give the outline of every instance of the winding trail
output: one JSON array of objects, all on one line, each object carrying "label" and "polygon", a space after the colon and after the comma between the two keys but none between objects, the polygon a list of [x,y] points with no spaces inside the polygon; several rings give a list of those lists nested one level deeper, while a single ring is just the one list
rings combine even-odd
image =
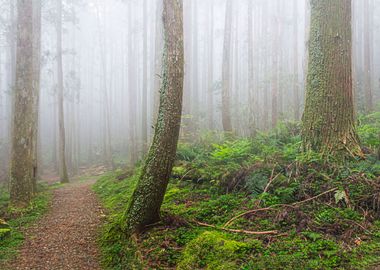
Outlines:
[{"label": "winding trail", "polygon": [[20,252],[19,258],[10,264],[9,268],[13,270],[94,270],[101,269],[99,263],[99,252],[96,242],[97,235],[101,222],[102,209],[96,196],[91,190],[91,186],[95,181],[89,181],[82,183],[72,183],[53,191],[53,195],[51,207],[49,211],[38,223],[26,230],[26,240]]}]

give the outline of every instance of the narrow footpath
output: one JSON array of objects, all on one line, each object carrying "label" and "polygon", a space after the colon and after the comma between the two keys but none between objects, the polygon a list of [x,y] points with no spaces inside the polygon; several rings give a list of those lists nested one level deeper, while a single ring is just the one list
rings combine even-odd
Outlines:
[{"label": "narrow footpath", "polygon": [[72,183],[53,191],[52,205],[48,213],[35,225],[27,229],[25,233],[26,239],[19,256],[16,260],[10,263],[9,268],[15,270],[100,270],[99,257],[100,254],[96,242],[97,237],[101,223],[102,208],[96,196],[91,190],[91,186],[95,181],[88,181],[83,183]]}]

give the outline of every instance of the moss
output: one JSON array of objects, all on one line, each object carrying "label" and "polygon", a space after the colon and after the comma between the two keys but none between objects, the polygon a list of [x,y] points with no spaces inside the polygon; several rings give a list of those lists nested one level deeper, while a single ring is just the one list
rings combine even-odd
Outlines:
[{"label": "moss", "polygon": [[0,240],[1,240],[9,236],[11,232],[11,229],[9,228],[1,228],[0,231]]},{"label": "moss", "polygon": [[28,208],[21,209],[15,208],[10,208],[6,207],[9,203],[9,197],[0,200],[0,213],[10,217],[8,221],[9,227],[3,224],[0,230],[0,269],[9,260],[14,259],[17,254],[19,248],[22,244],[24,240],[23,230],[35,222],[45,214],[49,207],[49,203],[51,199],[51,194],[46,186],[40,186],[38,188],[39,192],[35,198],[30,203]]},{"label": "moss", "polygon": [[185,249],[182,255],[182,258],[178,265],[178,270],[207,269],[213,270],[234,269],[240,269],[239,265],[246,255],[254,250],[260,250],[262,247],[260,241],[252,241],[248,243],[231,240],[225,235],[217,232],[205,232],[188,244]]}]

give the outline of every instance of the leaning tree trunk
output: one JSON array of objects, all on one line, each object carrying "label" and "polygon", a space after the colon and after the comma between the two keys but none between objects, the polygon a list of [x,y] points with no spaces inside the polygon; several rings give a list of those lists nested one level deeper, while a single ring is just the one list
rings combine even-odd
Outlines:
[{"label": "leaning tree trunk", "polygon": [[163,73],[160,94],[160,102],[159,113],[153,140],[138,183],[130,202],[126,216],[126,222],[125,227],[127,235],[138,233],[147,225],[154,223],[160,219],[160,208],[165,194],[175,158],[180,128],[181,120],[184,73],[183,21],[183,13],[182,0],[164,0],[163,17],[165,42],[163,60]]},{"label": "leaning tree trunk", "polygon": [[351,8],[351,0],[311,0],[311,17],[309,51],[309,62],[307,82],[305,111],[303,117],[303,145],[305,150],[312,150],[328,154],[339,154],[354,156],[362,156],[357,134],[355,130],[354,109],[352,87],[352,65]]},{"label": "leaning tree trunk", "polygon": [[10,171],[10,194],[11,204],[16,207],[24,207],[28,205],[32,196],[32,186],[34,162],[33,149],[33,133],[35,129],[34,113],[35,109],[34,80],[33,51],[33,5],[32,1],[26,0],[17,0],[17,7],[18,18],[17,29],[17,42],[16,73],[16,78],[14,90],[14,101],[12,141],[12,145]]},{"label": "leaning tree trunk", "polygon": [[60,180],[63,184],[69,182],[67,170],[65,149],[66,147],[65,135],[64,114],[64,108],[63,103],[64,99],[63,90],[63,74],[62,51],[62,0],[57,0],[57,19],[56,23],[57,31],[57,58],[58,92],[58,111],[59,145],[59,170]]}]

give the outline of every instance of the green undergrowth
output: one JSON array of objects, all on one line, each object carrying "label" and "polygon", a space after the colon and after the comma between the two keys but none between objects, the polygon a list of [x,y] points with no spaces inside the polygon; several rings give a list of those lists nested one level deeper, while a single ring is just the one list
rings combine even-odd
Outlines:
[{"label": "green undergrowth", "polygon": [[38,185],[38,194],[32,201],[29,207],[25,209],[17,209],[9,207],[9,194],[5,188],[0,188],[0,217],[6,221],[10,230],[4,237],[0,238],[0,268],[8,261],[13,259],[18,255],[18,251],[24,240],[23,230],[37,221],[48,209],[51,196],[49,189],[46,185]]},{"label": "green undergrowth", "polygon": [[[281,269],[370,269],[380,264],[380,164],[374,153],[378,142],[371,139],[376,132],[380,132],[380,117],[375,115],[361,121],[360,134],[364,147],[369,148],[367,159],[337,162],[331,157],[323,157],[316,153],[304,153],[300,151],[301,142],[298,123],[284,123],[269,134],[258,134],[254,139],[235,139],[223,140],[220,135],[205,135],[199,141],[191,143],[180,143],[174,170],[162,208],[162,222],[149,228],[136,239],[125,239],[122,231],[124,214],[138,177],[139,170],[132,176],[123,177],[122,171],[106,174],[98,181],[94,188],[109,211],[109,221],[105,226],[100,242],[103,250],[103,262],[106,269]],[[270,231],[274,234],[254,235],[250,233]],[[238,217],[251,210],[259,211]],[[362,125],[375,126],[375,131]]]}]

